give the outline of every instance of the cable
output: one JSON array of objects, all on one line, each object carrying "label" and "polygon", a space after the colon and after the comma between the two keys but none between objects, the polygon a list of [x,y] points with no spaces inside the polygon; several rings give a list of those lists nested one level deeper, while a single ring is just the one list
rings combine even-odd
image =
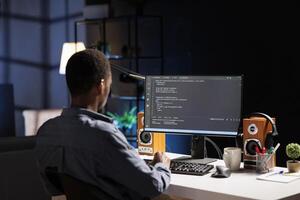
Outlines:
[{"label": "cable", "polygon": [[[219,159],[224,159],[222,158],[223,156],[222,152],[215,142],[210,139],[211,138],[205,137],[204,136],[205,140],[206,141],[210,142],[215,149],[218,154]],[[206,149],[206,143],[205,145],[205,151]],[[206,152],[205,152],[206,154],[208,153]]]}]

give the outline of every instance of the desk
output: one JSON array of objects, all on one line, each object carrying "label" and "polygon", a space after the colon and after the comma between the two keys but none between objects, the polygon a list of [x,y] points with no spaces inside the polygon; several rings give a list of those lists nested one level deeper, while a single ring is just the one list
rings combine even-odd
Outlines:
[{"label": "desk", "polygon": [[[211,175],[215,170],[214,168],[209,174],[202,176],[196,176],[176,174],[172,174],[171,179],[171,183],[168,189],[165,193],[176,196],[191,199],[216,200],[276,200],[274,199],[296,200],[300,200],[300,179],[289,183],[281,183],[257,180],[256,179],[257,174],[252,170],[248,170],[242,169],[236,172],[233,172],[229,178],[220,179],[211,177]],[[171,153],[166,154],[172,159],[183,155]],[[217,165],[224,165],[222,159],[210,164]],[[149,159],[149,156],[142,156],[143,159]],[[278,170],[283,168],[277,167]]]}]

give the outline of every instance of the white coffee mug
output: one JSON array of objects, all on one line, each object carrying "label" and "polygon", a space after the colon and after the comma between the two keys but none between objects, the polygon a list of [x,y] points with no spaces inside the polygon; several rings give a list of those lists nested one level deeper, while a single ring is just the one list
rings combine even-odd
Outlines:
[{"label": "white coffee mug", "polygon": [[226,147],[225,149],[224,147],[223,159],[225,163],[226,167],[227,167],[231,170],[238,170],[240,169],[241,157],[241,149],[237,147]]}]

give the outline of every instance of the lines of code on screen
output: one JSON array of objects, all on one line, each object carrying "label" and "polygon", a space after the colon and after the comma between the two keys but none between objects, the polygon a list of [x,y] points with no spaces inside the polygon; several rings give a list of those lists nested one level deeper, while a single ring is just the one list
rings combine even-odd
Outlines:
[{"label": "lines of code on screen", "polygon": [[233,135],[237,134],[240,121],[241,109],[241,96],[242,80],[241,76],[147,76],[145,85],[146,89],[145,98],[145,131],[156,131],[180,133],[195,133],[211,135],[217,134],[228,135]]}]

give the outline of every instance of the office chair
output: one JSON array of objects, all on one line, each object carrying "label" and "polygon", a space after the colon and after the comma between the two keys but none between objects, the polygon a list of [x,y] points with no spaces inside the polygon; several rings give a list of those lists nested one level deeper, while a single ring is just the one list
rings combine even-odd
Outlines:
[{"label": "office chair", "polygon": [[19,136],[17,137],[0,137],[0,153],[3,152],[15,151],[24,150],[34,149],[36,144],[36,136]]},{"label": "office chair", "polygon": [[80,200],[84,199],[93,200],[99,200],[103,199],[108,200],[112,200],[113,198],[95,186],[91,185],[71,176],[58,171],[57,168],[53,167],[47,167],[45,171],[46,176],[51,183],[59,190],[66,195],[67,199],[68,200]]},{"label": "office chair", "polygon": [[14,151],[4,152],[0,153],[0,200],[18,200],[22,199],[39,200],[50,200],[51,196],[46,189],[41,178],[37,160],[36,161],[35,155],[33,150],[24,150],[20,151]]}]

